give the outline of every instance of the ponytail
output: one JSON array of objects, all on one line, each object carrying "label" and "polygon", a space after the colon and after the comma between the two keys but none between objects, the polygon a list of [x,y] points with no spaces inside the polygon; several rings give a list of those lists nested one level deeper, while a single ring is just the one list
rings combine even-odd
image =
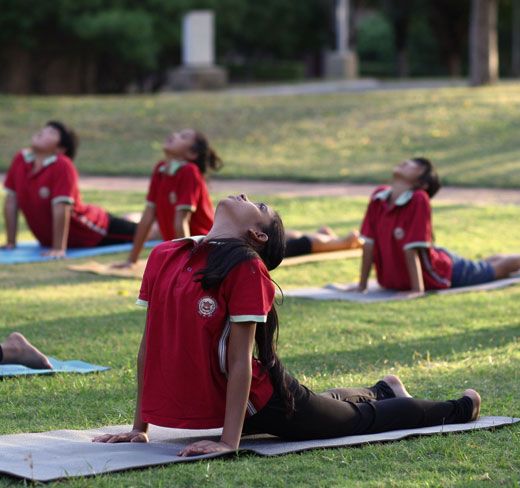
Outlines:
[{"label": "ponytail", "polygon": [[223,162],[214,149],[210,146],[207,138],[203,133],[196,131],[195,134],[195,141],[191,149],[197,154],[197,155],[194,161],[202,174],[206,174],[208,170],[217,171],[221,169],[223,165]]}]

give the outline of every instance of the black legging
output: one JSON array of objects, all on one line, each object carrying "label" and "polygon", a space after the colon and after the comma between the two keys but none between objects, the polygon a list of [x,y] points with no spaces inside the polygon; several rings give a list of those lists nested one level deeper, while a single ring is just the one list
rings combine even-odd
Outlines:
[{"label": "black legging", "polygon": [[291,379],[291,390],[295,392],[295,413],[287,418],[284,403],[276,392],[266,406],[254,415],[246,419],[244,426],[244,434],[253,433],[266,433],[292,440],[306,440],[383,432],[392,430],[424,427],[437,425],[469,422],[472,416],[473,404],[469,397],[441,402],[408,398],[396,398],[388,385],[382,381],[369,388],[341,388],[329,390],[320,394],[316,394],[298,383],[295,379]]},{"label": "black legging", "polygon": [[106,236],[96,245],[98,246],[120,244],[132,242],[137,229],[137,225],[135,222],[108,214],[109,219],[109,223]]}]

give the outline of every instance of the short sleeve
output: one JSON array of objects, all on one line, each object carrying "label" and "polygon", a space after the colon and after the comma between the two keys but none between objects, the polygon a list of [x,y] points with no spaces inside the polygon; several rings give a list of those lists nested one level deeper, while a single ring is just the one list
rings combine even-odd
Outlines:
[{"label": "short sleeve", "polygon": [[410,220],[405,232],[402,242],[403,249],[426,248],[432,246],[432,231],[431,208],[428,195],[423,191],[415,191],[412,199],[409,203]]},{"label": "short sleeve", "polygon": [[228,306],[228,311],[231,322],[256,322],[265,323],[267,319],[267,314],[272,308],[275,292],[274,286],[267,270],[263,264],[259,259],[253,259],[241,263],[234,268],[228,275],[223,283],[224,293]]},{"label": "short sleeve", "polygon": [[196,166],[192,164],[188,164],[179,171],[176,193],[177,196],[176,209],[187,210],[194,212],[197,208],[203,183],[199,172]]},{"label": "short sleeve", "polygon": [[160,174],[159,169],[163,163],[159,162],[154,169],[150,182],[146,199],[147,205],[155,207],[157,202],[158,188],[159,184]]},{"label": "short sleeve", "polygon": [[154,268],[154,260],[153,256],[155,252],[153,250],[147,261],[147,264],[144,272],[138,297],[136,301],[136,305],[144,308],[148,308],[149,299],[151,295],[151,283],[153,283],[152,275],[152,271]]},{"label": "short sleeve", "polygon": [[74,204],[78,189],[78,179],[77,174],[72,162],[60,159],[56,164],[55,175],[50,192],[51,190],[50,197],[52,204],[61,203]]},{"label": "short sleeve", "polygon": [[9,169],[6,176],[4,183],[4,188],[8,194],[16,194],[16,174],[18,162],[19,154],[17,154],[13,159]]}]

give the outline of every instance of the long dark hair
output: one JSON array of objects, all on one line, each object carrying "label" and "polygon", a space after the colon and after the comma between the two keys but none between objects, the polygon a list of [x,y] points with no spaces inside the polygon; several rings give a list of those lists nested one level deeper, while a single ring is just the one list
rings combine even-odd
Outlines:
[{"label": "long dark hair", "polygon": [[[265,228],[261,229],[268,237],[267,241],[261,248],[246,239],[221,239],[209,242],[210,248],[206,267],[197,273],[201,277],[197,279],[205,290],[218,286],[235,266],[244,261],[260,257],[269,271],[275,269],[281,262],[285,253],[285,234],[283,224],[279,215],[275,213],[272,222]],[[285,403],[287,415],[290,416],[294,410],[294,396],[288,387],[288,376],[276,352],[279,327],[278,318],[275,306],[273,305],[267,316],[266,324],[256,328],[255,337],[256,355],[262,365],[269,373],[274,389],[278,393]]]},{"label": "long dark hair", "polygon": [[431,161],[423,157],[415,157],[411,159],[411,160],[423,168],[424,170],[420,177],[418,181],[420,187],[424,189],[431,199],[437,193],[441,186],[440,179],[436,170],[434,166]]},{"label": "long dark hair", "polygon": [[206,174],[210,170],[217,171],[221,169],[223,165],[222,159],[218,156],[216,152],[210,145],[207,137],[202,133],[198,131],[195,131],[195,141],[191,148],[197,155],[194,161],[202,174]]}]

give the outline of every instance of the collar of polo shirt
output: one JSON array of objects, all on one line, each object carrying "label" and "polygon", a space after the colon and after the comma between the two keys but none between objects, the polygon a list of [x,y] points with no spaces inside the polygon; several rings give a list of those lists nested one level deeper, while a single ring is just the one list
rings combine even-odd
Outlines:
[{"label": "collar of polo shirt", "polygon": [[[408,190],[400,195],[397,199],[395,203],[396,206],[403,206],[407,204],[411,200],[413,196],[413,190]],[[387,201],[392,193],[390,188],[388,188],[378,192],[374,196],[374,200],[380,200]]]},{"label": "collar of polo shirt", "polygon": [[176,159],[168,161],[164,166],[161,167],[159,171],[165,173],[170,176],[172,176],[183,166],[188,163],[186,161],[176,160],[174,160]]},{"label": "collar of polo shirt", "polygon": [[196,236],[190,236],[171,240],[176,242],[181,241],[192,241],[195,243],[199,243],[203,241],[203,240],[207,237],[203,235],[200,235]]},{"label": "collar of polo shirt", "polygon": [[[21,151],[25,162],[29,164],[34,162],[36,157],[34,153],[34,152],[29,149],[25,149]],[[44,159],[42,163],[43,167],[46,167],[56,162],[57,161],[57,157],[55,154]]]}]

